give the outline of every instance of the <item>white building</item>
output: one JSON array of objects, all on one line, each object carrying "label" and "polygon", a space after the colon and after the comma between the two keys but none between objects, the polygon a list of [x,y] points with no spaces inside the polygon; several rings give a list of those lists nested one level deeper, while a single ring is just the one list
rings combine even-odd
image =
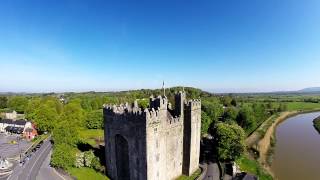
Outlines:
[{"label": "white building", "polygon": [[0,121],[0,131],[1,133],[10,132],[14,133],[21,134],[28,128],[33,128],[31,122],[24,120],[17,120],[7,119],[3,119],[1,120]]},{"label": "white building", "polygon": [[5,115],[5,119],[17,119],[17,112],[15,111],[11,111],[13,112],[6,112]]}]

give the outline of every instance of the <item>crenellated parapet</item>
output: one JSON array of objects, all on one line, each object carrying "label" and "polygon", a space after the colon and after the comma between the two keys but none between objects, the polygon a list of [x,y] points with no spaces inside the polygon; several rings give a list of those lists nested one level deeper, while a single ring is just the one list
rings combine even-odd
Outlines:
[{"label": "crenellated parapet", "polygon": [[201,109],[201,100],[199,99],[195,99],[187,101],[186,105],[187,109],[194,110]]},{"label": "crenellated parapet", "polygon": [[134,103],[133,105],[129,105],[128,103],[124,104],[121,104],[117,106],[115,105],[104,105],[104,110],[103,108],[105,119],[105,121],[124,121],[122,120],[129,121],[141,121],[146,118],[146,112],[144,111],[140,108]]}]

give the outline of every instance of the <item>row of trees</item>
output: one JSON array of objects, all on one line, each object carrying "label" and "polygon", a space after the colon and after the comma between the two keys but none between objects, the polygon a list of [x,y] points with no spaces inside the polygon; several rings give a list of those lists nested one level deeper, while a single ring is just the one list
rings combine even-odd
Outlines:
[{"label": "row of trees", "polygon": [[216,150],[218,155],[220,159],[225,160],[233,160],[240,156],[245,149],[244,138],[255,130],[262,122],[268,118],[273,114],[277,112],[286,111],[288,107],[283,103],[274,103],[270,102],[266,103],[260,102],[243,103],[243,99],[241,99],[241,102],[238,102],[236,97],[228,96],[214,96],[210,97],[206,97],[202,99],[202,124],[201,131],[203,135],[208,134],[213,135],[216,141]]}]

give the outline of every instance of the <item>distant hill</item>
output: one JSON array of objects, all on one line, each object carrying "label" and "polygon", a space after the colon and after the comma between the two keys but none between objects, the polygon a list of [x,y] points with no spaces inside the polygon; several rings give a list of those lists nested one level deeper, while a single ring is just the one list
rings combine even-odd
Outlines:
[{"label": "distant hill", "polygon": [[311,87],[309,88],[305,88],[298,91],[298,92],[309,93],[316,92],[320,92],[320,87]]}]

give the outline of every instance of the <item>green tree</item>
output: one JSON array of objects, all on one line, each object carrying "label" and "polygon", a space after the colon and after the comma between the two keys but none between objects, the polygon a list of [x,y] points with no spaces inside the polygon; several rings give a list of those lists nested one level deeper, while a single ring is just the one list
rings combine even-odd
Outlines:
[{"label": "green tree", "polygon": [[217,147],[216,145],[219,160],[226,161],[232,161],[236,159],[241,156],[245,149],[245,144],[244,140],[245,138],[245,134],[242,128],[239,126],[235,124],[217,123],[215,127],[214,133],[213,135],[215,138]]},{"label": "green tree", "polygon": [[36,119],[37,111],[38,111],[41,104],[41,102],[40,98],[34,98],[29,101],[25,111],[25,115],[27,119],[31,120],[35,120]]},{"label": "green tree", "polygon": [[62,119],[73,123],[80,127],[84,127],[85,125],[85,113],[81,106],[80,101],[73,101],[75,102],[71,102],[64,106],[63,114],[62,115]]},{"label": "green tree", "polygon": [[73,166],[74,166],[75,161],[76,157],[75,156],[76,152],[75,148],[74,148],[68,144],[61,143],[63,144],[55,144],[53,150],[53,152],[51,160],[51,164],[52,166],[64,169],[67,169]]},{"label": "green tree", "polygon": [[206,113],[207,112],[202,111],[201,114],[201,134],[207,134],[208,132],[208,130],[212,122],[213,122],[210,118]]},{"label": "green tree", "polygon": [[88,112],[86,116],[86,127],[89,129],[101,129],[103,126],[103,114],[101,110],[96,110],[94,111]]},{"label": "green tree", "polygon": [[249,105],[246,105],[241,108],[237,117],[237,121],[238,125],[239,125],[247,131],[248,130],[252,129],[256,127],[256,123],[253,110]]},{"label": "green tree", "polygon": [[234,98],[232,98],[231,105],[235,107],[238,105],[236,104],[238,104],[236,99]]},{"label": "green tree", "polygon": [[231,108],[227,108],[224,113],[223,118],[223,119],[225,122],[230,121],[236,121],[239,111],[238,109],[234,107],[229,107]]},{"label": "green tree", "polygon": [[8,98],[4,96],[1,96],[0,99],[0,109],[7,108],[8,104]]},{"label": "green tree", "polygon": [[22,96],[13,96],[15,97],[11,97],[8,101],[8,107],[20,113],[24,113],[25,110],[28,104],[28,99],[26,97]]},{"label": "green tree", "polygon": [[38,129],[39,130],[43,132],[47,131],[50,132],[52,131],[59,117],[59,116],[55,108],[54,107],[50,107],[50,105],[46,104],[42,104],[37,110],[33,116],[34,120],[33,120],[35,123]]},{"label": "green tree", "polygon": [[209,116],[212,121],[218,121],[219,119],[223,114],[223,108],[221,104],[220,104],[218,99],[216,98],[211,98],[202,102],[202,110]]},{"label": "green tree", "polygon": [[149,105],[149,100],[147,99],[139,99],[138,102],[138,106],[142,109],[144,109],[148,107]]},{"label": "green tree", "polygon": [[[75,147],[76,145],[79,141],[79,128],[76,124],[69,120],[65,117],[61,117],[61,118],[59,121],[56,125],[53,131],[53,140],[55,144],[61,144],[61,143],[70,145]],[[62,119],[64,120],[61,120]]]},{"label": "green tree", "polygon": [[231,105],[232,100],[233,100],[231,96],[222,96],[221,99],[222,104],[227,107],[231,106],[232,104]]},{"label": "green tree", "polygon": [[281,103],[278,108],[278,112],[282,112],[287,111],[288,107],[287,108],[287,104],[283,103]]}]

